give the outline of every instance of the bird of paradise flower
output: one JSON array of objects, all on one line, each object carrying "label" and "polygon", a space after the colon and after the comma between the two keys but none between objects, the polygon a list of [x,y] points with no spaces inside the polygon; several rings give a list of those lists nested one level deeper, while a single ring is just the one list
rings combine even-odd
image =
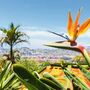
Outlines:
[{"label": "bird of paradise flower", "polygon": [[[50,31],[48,32],[50,32],[57,35],[62,37],[68,41],[68,43],[69,41],[71,46],[76,46],[77,44],[76,40],[78,37],[79,36],[82,34],[84,34],[90,27],[90,18],[88,18],[85,22],[80,25],[79,23],[80,13],[80,9],[76,17],[76,19],[74,22],[72,19],[71,12],[68,13],[68,23],[67,28],[69,36],[60,34]],[[69,37],[70,35],[70,39]],[[65,42],[65,41],[64,40],[64,42]]]},{"label": "bird of paradise flower", "polygon": [[[76,39],[77,41],[77,39],[80,35],[85,33],[90,27],[90,18],[87,19],[84,23],[80,24],[79,22],[80,14],[80,9],[76,17],[76,19],[74,22],[72,19],[71,12],[68,13],[68,23],[67,28],[69,36],[60,34],[50,31],[48,32],[50,32],[64,38],[65,40],[66,38],[66,41],[62,41],[51,43],[46,44],[44,45],[56,48],[65,49],[77,51],[81,53],[82,53],[83,57],[84,56],[87,63],[90,68],[90,56],[89,56],[87,51],[84,46],[80,45],[78,45]],[[73,74],[77,76],[78,75],[79,75],[81,79],[82,76],[82,81],[81,82],[85,81],[84,82],[90,87],[90,81],[87,79],[85,79],[87,78],[80,74],[82,73],[80,70],[76,69],[76,71],[72,72]],[[76,74],[73,73],[77,72],[76,73]],[[68,74],[67,72],[66,75]]]}]

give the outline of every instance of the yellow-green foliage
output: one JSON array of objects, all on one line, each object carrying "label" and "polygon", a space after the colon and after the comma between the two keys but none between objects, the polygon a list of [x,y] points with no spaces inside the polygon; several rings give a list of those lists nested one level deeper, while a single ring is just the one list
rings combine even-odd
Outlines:
[{"label": "yellow-green foliage", "polygon": [[24,59],[26,60],[21,60],[16,63],[23,65],[26,69],[27,68],[30,72],[37,71],[39,68],[39,62],[35,61],[37,60],[28,59]]}]

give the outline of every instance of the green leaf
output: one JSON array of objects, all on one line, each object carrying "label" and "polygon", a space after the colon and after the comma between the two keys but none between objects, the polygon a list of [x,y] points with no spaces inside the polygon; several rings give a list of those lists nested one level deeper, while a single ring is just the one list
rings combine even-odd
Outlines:
[{"label": "green leaf", "polygon": [[86,77],[87,77],[88,80],[90,80],[90,72],[86,69],[80,65],[79,66],[79,62],[77,65],[81,71],[84,75]]},{"label": "green leaf", "polygon": [[84,90],[89,90],[90,89],[83,80],[82,80],[78,77],[77,77],[68,70],[66,69],[64,69],[64,72],[67,77],[71,82],[72,80]]},{"label": "green leaf", "polygon": [[[43,83],[33,75],[24,67],[18,64],[14,64],[16,65],[13,65],[13,69],[15,73],[26,87],[29,89],[30,86],[28,86],[30,85],[35,87],[39,90],[44,90],[42,89],[47,90],[53,90],[51,88]],[[30,84],[28,85],[27,84],[27,83]]]},{"label": "green leaf", "polygon": [[13,72],[3,83],[2,86],[3,89],[7,87],[11,84],[13,79],[14,79],[15,76]]},{"label": "green leaf", "polygon": [[81,52],[81,50],[76,46],[72,46],[71,47],[70,42],[66,41],[67,42],[61,41],[60,42],[56,42],[44,44],[46,46],[57,48],[70,50]]},{"label": "green leaf", "polygon": [[47,72],[44,72],[43,75],[43,77],[53,81],[54,83],[58,85],[61,90],[65,90],[64,86],[51,75]]},{"label": "green leaf", "polygon": [[1,72],[0,77],[0,83],[2,83],[7,77],[10,71],[11,63],[12,62],[7,62],[5,67],[3,71]]},{"label": "green leaf", "polygon": [[44,83],[48,85],[56,90],[64,90],[60,87],[58,87],[60,86],[56,84],[56,83],[49,79],[45,78],[40,78],[40,80]]}]

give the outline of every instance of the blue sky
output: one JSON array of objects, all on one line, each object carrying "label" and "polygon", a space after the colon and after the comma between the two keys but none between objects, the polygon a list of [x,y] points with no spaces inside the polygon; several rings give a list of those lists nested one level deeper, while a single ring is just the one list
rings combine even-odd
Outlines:
[{"label": "blue sky", "polygon": [[[54,31],[58,33],[67,33],[67,25],[68,15],[68,11],[72,11],[71,12],[74,20],[80,7],[82,10],[80,19],[80,23],[81,23],[86,20],[86,19],[90,17],[90,0],[0,0],[0,27],[8,27],[11,21],[12,22],[16,24],[14,25],[21,25],[21,30],[28,34],[30,37],[30,48],[48,48],[43,46],[44,43],[55,41],[61,40],[63,39],[59,37],[49,33],[46,31],[49,30]],[[90,46],[90,42],[88,42],[90,37],[90,30],[88,30],[88,31],[84,36],[82,35],[78,40],[79,43]],[[25,45],[24,43],[23,46]],[[21,45],[22,47],[22,44]]]}]

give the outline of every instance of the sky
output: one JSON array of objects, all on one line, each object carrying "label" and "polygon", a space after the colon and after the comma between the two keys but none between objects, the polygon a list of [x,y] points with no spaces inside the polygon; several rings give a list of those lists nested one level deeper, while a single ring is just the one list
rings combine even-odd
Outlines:
[{"label": "sky", "polygon": [[[84,22],[86,19],[90,18],[90,0],[0,0],[0,28],[5,27],[7,29],[12,21],[15,25],[21,25],[20,30],[24,32],[30,36],[30,39],[28,41],[31,43],[28,45],[27,46],[34,49],[39,48],[46,48],[48,47],[42,45],[49,42],[51,42],[63,40],[62,38],[52,34],[48,32],[48,30],[53,31],[59,33],[67,33],[67,28],[68,16],[68,12],[71,11],[73,19],[75,20],[75,18],[79,9],[81,8],[81,12],[80,23]],[[80,36],[78,40],[77,39],[78,43],[89,46],[90,44],[89,40],[90,38],[90,28],[84,35]],[[21,44],[18,46],[17,44],[17,47],[22,46],[26,46],[26,44]]]}]

